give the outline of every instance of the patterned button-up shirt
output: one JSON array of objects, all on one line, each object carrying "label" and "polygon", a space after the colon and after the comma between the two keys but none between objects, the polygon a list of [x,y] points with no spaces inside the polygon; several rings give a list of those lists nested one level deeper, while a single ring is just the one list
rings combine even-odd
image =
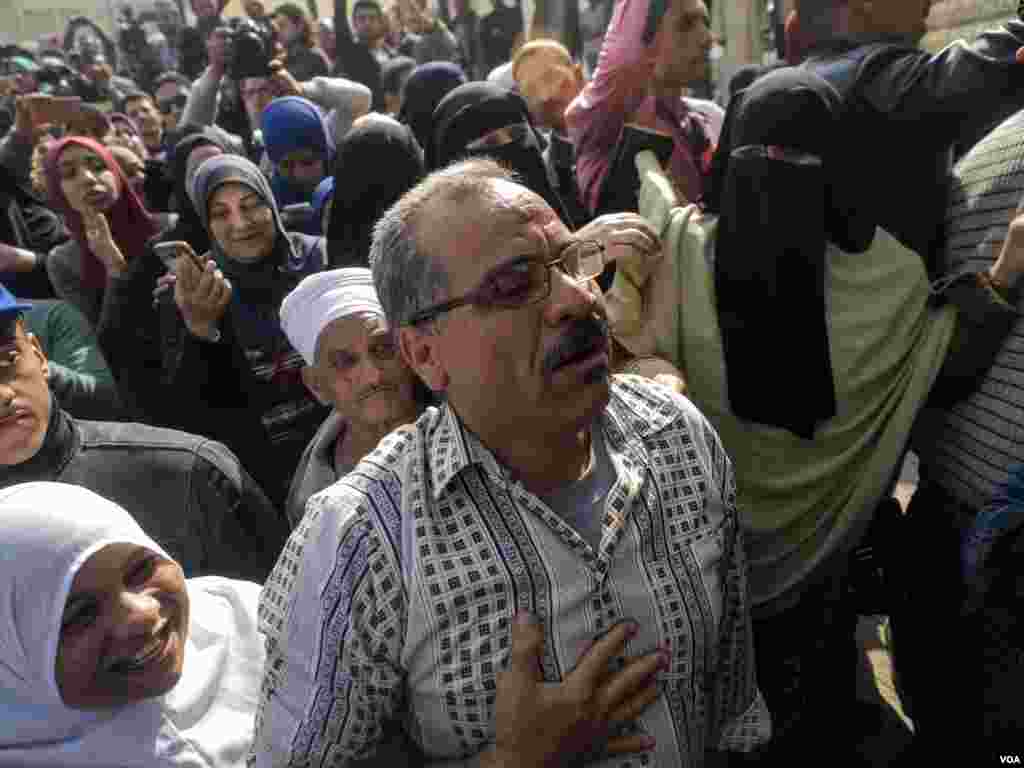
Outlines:
[{"label": "patterned button-up shirt", "polygon": [[705,750],[748,750],[770,737],[770,719],[756,686],[743,547],[738,525],[731,465],[713,429],[688,400],[642,379],[615,377],[610,401],[592,428],[601,430],[617,477],[605,503],[602,537],[597,551],[510,474],[447,406],[428,409],[417,422],[391,434],[345,478],[313,498],[262,593],[260,621],[268,640],[268,658],[257,722],[255,757],[258,766],[345,765],[374,751],[386,721],[398,719],[431,760],[452,760],[476,755],[493,739],[496,676],[508,655],[513,616],[524,609],[542,620],[546,636],[542,663],[545,680],[560,681],[572,670],[590,642],[622,619],[634,619],[641,629],[626,648],[626,656],[642,655],[660,645],[671,649],[671,666],[660,674],[661,697],[640,716],[635,726],[657,739],[652,752],[604,760],[603,765],[697,766],[703,764]]}]

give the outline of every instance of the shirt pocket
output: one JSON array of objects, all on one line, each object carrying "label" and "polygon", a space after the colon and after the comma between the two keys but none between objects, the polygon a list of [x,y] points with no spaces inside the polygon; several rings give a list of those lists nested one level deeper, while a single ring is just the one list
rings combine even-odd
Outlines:
[{"label": "shirt pocket", "polygon": [[721,621],[724,586],[725,524],[723,520],[718,520],[713,523],[670,540],[671,560],[674,570],[690,582],[694,590],[700,593],[706,600],[714,625],[707,629],[717,634],[717,629]]}]

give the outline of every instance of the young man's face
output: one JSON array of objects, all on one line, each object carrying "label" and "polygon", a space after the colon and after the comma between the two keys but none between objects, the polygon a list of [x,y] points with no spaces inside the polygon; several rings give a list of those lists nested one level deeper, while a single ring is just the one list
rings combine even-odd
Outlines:
[{"label": "young man's face", "polygon": [[49,425],[51,405],[48,383],[49,366],[36,337],[26,333],[20,319],[13,328],[5,331],[5,338],[0,341],[0,466],[16,466],[34,457],[41,447]]},{"label": "young man's face", "polygon": [[669,0],[669,6],[658,27],[654,42],[655,59],[654,80],[663,87],[682,88],[704,76],[707,55],[712,42],[709,13],[703,0]]},{"label": "young man's face", "polygon": [[147,149],[152,152],[159,151],[163,136],[163,119],[158,109],[149,97],[140,97],[127,102],[125,106],[126,113],[137,125]]},{"label": "young man's face", "polygon": [[358,38],[364,42],[373,42],[381,38],[385,34],[383,15],[375,8],[363,6],[357,9],[353,14],[353,27]]}]

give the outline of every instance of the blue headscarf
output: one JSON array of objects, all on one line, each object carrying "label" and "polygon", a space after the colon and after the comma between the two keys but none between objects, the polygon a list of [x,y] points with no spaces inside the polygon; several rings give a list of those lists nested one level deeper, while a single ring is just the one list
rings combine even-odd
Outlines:
[{"label": "blue headscarf", "polygon": [[[291,152],[301,149],[312,149],[323,158],[325,175],[333,163],[334,143],[322,112],[316,105],[304,98],[291,96],[275,99],[265,108],[261,116],[261,124],[263,143],[269,159],[276,166]],[[280,207],[311,201],[309,193],[289,183],[275,170],[271,182],[275,199]]]}]

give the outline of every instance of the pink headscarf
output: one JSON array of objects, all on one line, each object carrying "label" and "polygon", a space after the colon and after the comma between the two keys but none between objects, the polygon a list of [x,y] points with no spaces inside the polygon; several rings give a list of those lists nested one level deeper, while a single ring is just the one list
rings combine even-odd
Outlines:
[{"label": "pink headscarf", "polygon": [[73,144],[87,148],[100,157],[109,170],[113,172],[117,181],[117,199],[112,208],[105,212],[113,238],[127,260],[142,253],[147,241],[159,231],[158,225],[131,187],[116,161],[104,146],[89,138],[78,136],[72,136],[54,143],[48,150],[44,163],[49,201],[63,217],[66,225],[79,247],[81,254],[82,285],[94,289],[101,289],[105,286],[107,277],[104,265],[91,251],[85,235],[84,224],[81,214],[72,208],[64,194],[58,167],[58,160],[64,149]]},{"label": "pink headscarf", "polygon": [[577,173],[580,189],[591,212],[597,208],[603,181],[609,170],[615,146],[620,138],[626,116],[636,113],[652,117],[660,130],[673,136],[675,147],[670,159],[668,171],[687,199],[694,202],[702,196],[701,160],[691,154],[691,134],[697,127],[707,139],[712,134],[707,117],[696,110],[690,110],[680,97],[668,103],[659,101],[647,93],[646,86],[653,72],[649,43],[644,40],[651,0],[617,0],[604,38],[594,76],[567,109],[566,118],[570,138],[577,149]]}]

